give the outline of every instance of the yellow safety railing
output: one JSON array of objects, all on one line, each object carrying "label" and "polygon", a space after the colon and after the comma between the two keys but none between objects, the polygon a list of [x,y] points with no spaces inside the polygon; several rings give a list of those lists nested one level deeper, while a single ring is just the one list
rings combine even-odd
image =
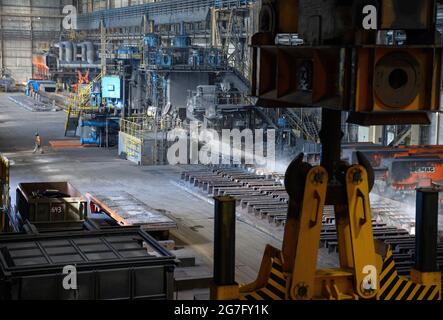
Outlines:
[{"label": "yellow safety railing", "polygon": [[142,140],[144,131],[143,128],[143,124],[141,123],[137,123],[127,119],[121,119],[120,122],[120,131],[124,133],[139,139]]},{"label": "yellow safety railing", "polygon": [[83,110],[88,110],[93,108],[97,108],[98,110],[98,107],[92,107],[89,102],[90,100],[93,84],[101,80],[102,75],[103,74],[99,73],[94,80],[85,86],[79,86],[78,88],[78,92],[76,93],[71,94],[70,102],[68,108],[68,112],[71,111],[71,114],[82,111]]},{"label": "yellow safety railing", "polygon": [[67,117],[65,125],[65,132],[67,132],[69,128],[69,120],[74,117],[79,118],[83,112],[94,112],[99,110],[99,106],[91,106],[90,101],[93,84],[101,80],[102,76],[102,73],[99,73],[94,80],[85,86],[81,87],[80,85],[78,88],[78,92],[71,95],[68,105],[67,113]]},{"label": "yellow safety railing", "polygon": [[82,87],[79,87],[78,99],[78,103],[77,105],[80,111],[93,111],[98,110],[99,106],[95,106],[95,107],[91,106],[90,103],[91,93],[93,88],[93,84],[101,80],[102,76],[102,73],[99,73],[94,80],[87,85]]},{"label": "yellow safety railing", "polygon": [[148,131],[153,130],[154,126],[154,120],[151,116],[144,115],[129,117],[120,120],[120,131],[126,134],[139,139],[143,142],[144,133]]}]

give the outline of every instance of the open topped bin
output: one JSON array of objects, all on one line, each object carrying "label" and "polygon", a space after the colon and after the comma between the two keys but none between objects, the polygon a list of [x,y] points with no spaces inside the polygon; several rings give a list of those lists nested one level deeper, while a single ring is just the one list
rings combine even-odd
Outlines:
[{"label": "open topped bin", "polygon": [[69,182],[45,182],[41,183],[22,183],[18,185],[16,200],[17,208],[16,212],[18,224],[22,226],[27,220],[36,226],[39,231],[45,231],[55,229],[77,229],[81,227],[87,215],[87,202],[80,192],[75,189]]}]

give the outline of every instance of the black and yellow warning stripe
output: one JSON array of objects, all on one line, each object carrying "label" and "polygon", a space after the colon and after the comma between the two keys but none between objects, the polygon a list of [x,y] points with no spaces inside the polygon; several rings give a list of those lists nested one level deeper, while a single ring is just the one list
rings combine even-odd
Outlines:
[{"label": "black and yellow warning stripe", "polygon": [[266,286],[262,288],[252,292],[247,293],[241,296],[239,300],[285,300],[286,296],[287,288],[286,290],[287,282],[287,276],[284,275],[282,265],[282,261],[278,259],[274,258],[273,261],[271,272],[269,276],[268,282]]},{"label": "black and yellow warning stripe", "polygon": [[378,294],[379,300],[438,300],[440,295],[439,288],[435,285],[420,285],[398,275],[393,257],[392,251],[389,249],[387,255],[383,263],[382,271],[380,275],[380,289]]},{"label": "black and yellow warning stripe", "polygon": [[[435,285],[421,285],[399,276],[396,270],[395,263],[391,250],[389,250],[384,261],[382,271],[380,275],[380,289],[378,295],[379,300],[438,300],[440,296],[440,289]],[[239,300],[282,300],[286,299],[288,277],[283,272],[281,260],[274,258],[271,271],[269,276],[267,285],[264,287],[255,291],[247,293],[241,296]]]}]

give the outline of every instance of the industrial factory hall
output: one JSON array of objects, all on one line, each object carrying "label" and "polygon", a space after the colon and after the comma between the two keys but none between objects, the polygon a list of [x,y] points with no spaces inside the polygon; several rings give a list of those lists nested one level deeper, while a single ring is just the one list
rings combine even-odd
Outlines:
[{"label": "industrial factory hall", "polygon": [[[0,301],[69,300],[138,300],[189,301],[195,309],[182,304],[170,314],[206,318],[211,314],[276,318],[277,308],[267,309],[276,300],[333,300],[361,302],[392,301],[442,301],[443,256],[443,174],[442,63],[443,1],[429,0],[340,1],[336,0],[0,0]],[[204,307],[212,301],[220,301],[221,310]]]}]

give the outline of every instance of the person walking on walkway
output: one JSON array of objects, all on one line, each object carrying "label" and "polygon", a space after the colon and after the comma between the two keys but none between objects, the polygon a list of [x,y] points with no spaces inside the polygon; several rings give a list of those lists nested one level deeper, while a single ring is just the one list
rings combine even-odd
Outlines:
[{"label": "person walking on walkway", "polygon": [[40,151],[41,154],[43,154],[43,150],[41,144],[41,140],[40,136],[38,132],[36,132],[35,135],[35,147],[33,151],[34,155],[37,151]]}]

